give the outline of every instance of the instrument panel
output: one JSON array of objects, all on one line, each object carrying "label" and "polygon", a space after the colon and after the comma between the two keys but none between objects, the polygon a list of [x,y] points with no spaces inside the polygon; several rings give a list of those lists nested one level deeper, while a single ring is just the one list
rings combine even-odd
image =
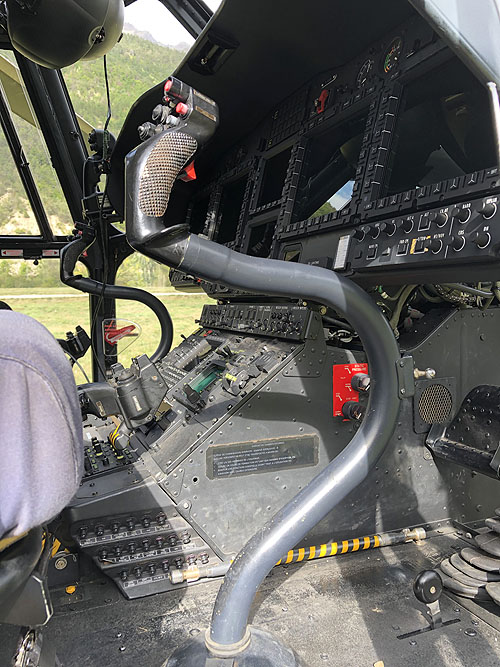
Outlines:
[{"label": "instrument panel", "polygon": [[[416,15],[391,31],[344,66],[324,70],[299,89],[291,92],[250,134],[236,144],[192,189],[198,188],[188,203],[188,221],[192,230],[246,254],[313,264],[344,273],[365,284],[378,284],[382,276],[393,283],[416,279],[425,271],[426,280],[439,282],[440,278],[465,280],[464,267],[476,279],[495,279],[499,236],[496,232],[497,200],[500,184],[494,151],[493,131],[486,90],[421,18]],[[184,287],[192,283],[176,271],[172,283]],[[470,218],[462,223],[463,211],[470,211]]]}]

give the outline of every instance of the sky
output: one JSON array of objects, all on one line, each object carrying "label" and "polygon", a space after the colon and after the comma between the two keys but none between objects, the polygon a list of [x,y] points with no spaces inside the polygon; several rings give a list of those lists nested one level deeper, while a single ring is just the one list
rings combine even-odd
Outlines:
[{"label": "sky", "polygon": [[[157,41],[166,45],[176,45],[182,42],[192,44],[194,40],[191,36],[164,6],[157,0],[137,0],[125,8],[125,22],[130,23],[139,30],[148,30]],[[221,4],[221,0],[205,0],[206,4],[214,11]]]}]

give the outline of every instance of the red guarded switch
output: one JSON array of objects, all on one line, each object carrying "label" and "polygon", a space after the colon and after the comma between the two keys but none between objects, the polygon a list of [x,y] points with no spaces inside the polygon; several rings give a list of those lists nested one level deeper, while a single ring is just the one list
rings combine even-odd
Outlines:
[{"label": "red guarded switch", "polygon": [[349,401],[359,402],[359,393],[352,388],[351,383],[353,376],[360,373],[368,374],[368,365],[365,363],[358,363],[354,364],[333,365],[333,416],[343,416],[342,409],[343,404]]}]

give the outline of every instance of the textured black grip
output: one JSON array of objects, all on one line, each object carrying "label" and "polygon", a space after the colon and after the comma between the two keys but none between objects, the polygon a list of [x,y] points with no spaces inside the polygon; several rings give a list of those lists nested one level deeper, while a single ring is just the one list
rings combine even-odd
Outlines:
[{"label": "textured black grip", "polygon": [[198,145],[197,140],[184,132],[172,131],[167,131],[160,136],[147,158],[140,176],[138,199],[139,208],[144,215],[159,218],[165,215],[171,191],[176,179],[179,174],[196,152]]},{"label": "textured black grip", "polygon": [[414,593],[418,600],[426,604],[432,603],[438,600],[442,594],[443,586],[440,576],[433,570],[424,570],[415,579],[413,587]]},{"label": "textured black grip", "polygon": [[74,269],[79,258],[89,244],[81,238],[78,238],[67,245],[61,250],[60,265],[60,280],[65,284],[70,284],[75,277],[73,273]]}]

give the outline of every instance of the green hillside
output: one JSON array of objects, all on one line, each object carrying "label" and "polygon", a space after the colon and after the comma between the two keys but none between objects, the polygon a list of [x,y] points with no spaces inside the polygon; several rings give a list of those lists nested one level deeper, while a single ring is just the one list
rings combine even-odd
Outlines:
[{"label": "green hillside", "polygon": [[[184,56],[182,52],[153,43],[131,34],[124,34],[121,40],[107,56],[108,72],[111,93],[112,117],[109,128],[116,136],[132,103],[144,92],[171,74]],[[95,61],[83,61],[63,70],[64,76],[76,111],[95,127],[102,127],[106,118],[107,110],[102,59]]]},{"label": "green hillside", "polygon": [[[144,92],[171,74],[183,57],[184,53],[146,40],[132,34],[124,34],[121,40],[107,56],[112,115],[109,129],[117,136],[132,103]],[[38,129],[15,115],[14,120],[28,161],[52,227],[57,234],[68,234],[72,228],[72,222],[54,170]],[[38,229],[5,139],[0,130],[0,162],[2,166],[0,181],[0,234],[38,234]],[[106,92],[102,59],[95,61],[82,61],[62,71],[76,112],[95,127],[103,127],[107,113]],[[39,266],[28,265],[18,266],[13,261],[0,261],[0,285],[6,287],[18,286],[20,278],[25,286],[47,286],[57,284],[57,263],[53,261],[40,262]],[[165,271],[156,271],[153,275],[145,258],[134,257],[128,260],[126,275],[129,283],[146,285],[148,280],[155,280],[158,285],[165,284]]]}]

